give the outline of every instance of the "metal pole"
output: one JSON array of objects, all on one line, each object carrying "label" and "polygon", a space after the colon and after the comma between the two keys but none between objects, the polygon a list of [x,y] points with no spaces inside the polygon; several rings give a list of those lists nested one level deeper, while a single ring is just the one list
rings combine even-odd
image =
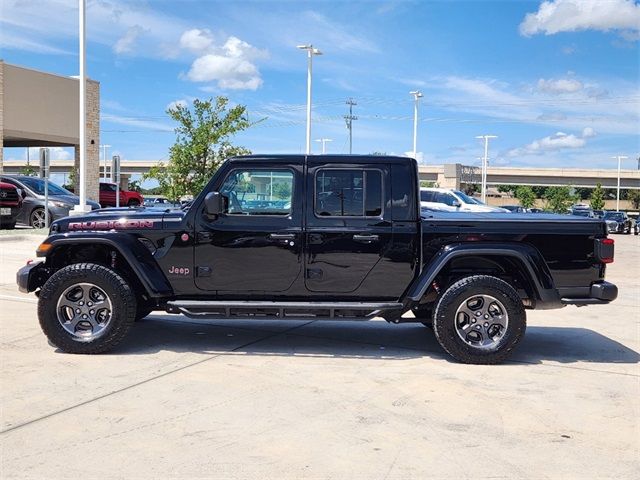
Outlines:
[{"label": "metal pole", "polygon": [[484,139],[484,155],[482,163],[481,186],[482,191],[481,196],[482,202],[485,203],[486,201],[486,191],[488,160],[488,143],[489,139],[498,138],[494,135],[481,135],[475,137],[478,139]]},{"label": "metal pole", "polygon": [[483,159],[482,180],[482,202],[486,204],[486,183],[487,177],[488,143],[488,138],[486,135],[484,138],[484,155]]},{"label": "metal pole", "polygon": [[621,166],[621,160],[629,158],[626,156],[622,156],[618,155],[611,158],[616,159],[617,159],[617,176],[616,199],[616,211],[619,211],[620,201],[620,188]]},{"label": "metal pole", "polygon": [[414,114],[413,137],[413,157],[415,158],[417,155],[417,137],[418,115],[418,105],[419,99],[423,97],[423,94],[419,91],[411,91],[410,94],[414,96]]},{"label": "metal pole", "polygon": [[112,174],[114,178],[116,185],[116,196],[115,200],[116,204],[116,208],[120,208],[120,196],[119,198],[120,190],[120,158],[117,154],[112,157]]},{"label": "metal pole", "polygon": [[344,117],[346,121],[347,127],[349,131],[349,154],[352,154],[352,132],[353,120],[357,120],[359,118],[353,115],[353,106],[358,104],[351,98],[345,103],[349,106],[349,115]]},{"label": "metal pole", "polygon": [[80,62],[79,89],[79,137],[79,146],[80,150],[79,155],[79,195],[80,199],[78,207],[79,211],[86,211],[86,113],[86,74],[85,70],[86,66],[86,54],[85,50],[86,40],[86,30],[85,26],[86,20],[86,0],[79,0],[79,57]]},{"label": "metal pole", "polygon": [[104,181],[108,180],[107,179],[107,148],[111,147],[111,145],[105,145],[100,145],[103,150],[103,174],[102,176]]},{"label": "metal pole", "polygon": [[49,194],[48,190],[49,166],[49,148],[40,148],[40,176],[44,181],[44,216],[45,228],[48,228],[49,224]]},{"label": "metal pole", "polygon": [[313,55],[312,48],[307,49],[308,55],[308,67],[307,90],[307,95],[306,118],[306,153],[308,156],[311,152],[311,112],[312,90],[312,59]]}]

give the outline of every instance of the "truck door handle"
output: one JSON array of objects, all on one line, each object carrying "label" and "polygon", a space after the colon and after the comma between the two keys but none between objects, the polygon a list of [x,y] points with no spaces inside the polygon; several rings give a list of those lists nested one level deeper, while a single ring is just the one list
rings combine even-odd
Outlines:
[{"label": "truck door handle", "polygon": [[370,235],[354,234],[353,236],[353,240],[357,242],[364,243],[371,243],[379,240],[379,236],[377,235]]},{"label": "truck door handle", "polygon": [[296,234],[283,234],[273,233],[269,235],[269,238],[275,240],[295,240],[296,238]]}]

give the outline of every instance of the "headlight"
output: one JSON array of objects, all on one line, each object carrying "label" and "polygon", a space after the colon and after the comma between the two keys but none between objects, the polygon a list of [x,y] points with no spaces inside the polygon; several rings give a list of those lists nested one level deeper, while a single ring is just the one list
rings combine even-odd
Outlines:
[{"label": "headlight", "polygon": [[63,202],[55,201],[51,202],[50,202],[53,206],[61,208],[71,208],[71,206]]}]

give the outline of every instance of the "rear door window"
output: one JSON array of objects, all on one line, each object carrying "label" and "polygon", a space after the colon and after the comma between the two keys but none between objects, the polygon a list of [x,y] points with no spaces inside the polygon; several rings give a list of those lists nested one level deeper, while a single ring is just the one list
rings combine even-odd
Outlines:
[{"label": "rear door window", "polygon": [[317,172],[315,180],[315,212],[317,216],[324,217],[381,217],[383,208],[382,181],[382,173],[378,170],[356,169],[322,169]]}]

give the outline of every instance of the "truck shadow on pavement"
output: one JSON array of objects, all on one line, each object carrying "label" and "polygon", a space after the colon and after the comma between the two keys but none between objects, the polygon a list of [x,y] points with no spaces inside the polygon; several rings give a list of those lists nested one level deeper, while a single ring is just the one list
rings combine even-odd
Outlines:
[{"label": "truck shadow on pavement", "polygon": [[[198,321],[160,314],[150,316],[134,325],[124,342],[114,353],[128,355],[143,355],[162,351],[189,352],[220,355],[247,355],[387,359],[406,359],[428,357],[453,361],[439,345],[431,329],[416,323],[392,325],[382,321],[320,321],[298,320],[275,321],[267,320],[208,320]],[[608,364],[615,363],[631,364],[640,362],[640,354],[618,342],[589,329],[570,327],[529,326],[523,340],[508,363],[540,363],[547,360],[563,363],[583,362]]]}]

